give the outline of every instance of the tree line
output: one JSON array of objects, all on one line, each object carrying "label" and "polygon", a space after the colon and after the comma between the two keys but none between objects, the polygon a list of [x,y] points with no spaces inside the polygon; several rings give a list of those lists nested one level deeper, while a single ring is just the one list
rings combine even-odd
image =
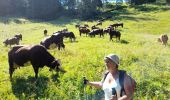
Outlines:
[{"label": "tree line", "polygon": [[[105,2],[108,2],[108,0],[0,0],[0,16],[21,16],[30,18],[43,19],[52,19],[56,18],[60,16],[68,16],[80,18],[91,18],[95,16],[96,15],[100,14],[100,10]],[[155,0],[128,0],[128,3],[135,5],[146,3],[152,3],[157,1]],[[116,3],[119,1],[119,3],[124,1],[123,0],[115,0],[115,4]],[[170,0],[165,0],[169,3],[170,1]]]}]

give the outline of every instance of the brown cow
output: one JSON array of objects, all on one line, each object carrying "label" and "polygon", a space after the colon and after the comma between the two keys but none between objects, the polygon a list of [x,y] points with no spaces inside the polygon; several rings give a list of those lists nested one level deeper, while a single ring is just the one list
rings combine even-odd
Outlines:
[{"label": "brown cow", "polygon": [[16,37],[21,40],[22,40],[22,34],[17,34],[13,36]]},{"label": "brown cow", "polygon": [[168,37],[167,34],[163,34],[158,38],[158,42],[160,42],[164,45],[166,46],[168,41]]},{"label": "brown cow", "polygon": [[48,31],[45,29],[44,32],[44,36],[47,36]]},{"label": "brown cow", "polygon": [[9,68],[10,79],[12,79],[12,75],[14,71],[17,67],[13,65],[15,65],[15,64],[19,66],[24,66],[24,64],[28,62],[29,60],[32,65],[34,69],[35,75],[36,80],[38,76],[38,72],[39,68],[43,68],[45,66],[49,67],[51,71],[51,69],[53,69],[57,71],[59,71],[66,72],[60,68],[60,64],[61,65],[59,60],[57,60],[48,52],[44,46],[38,45],[32,45],[28,46],[18,45],[20,46],[15,46],[8,52],[8,56]]}]

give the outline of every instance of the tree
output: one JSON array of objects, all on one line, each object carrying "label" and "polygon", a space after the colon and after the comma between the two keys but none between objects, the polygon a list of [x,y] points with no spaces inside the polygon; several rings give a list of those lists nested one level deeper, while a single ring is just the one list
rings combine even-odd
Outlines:
[{"label": "tree", "polygon": [[47,0],[49,1],[45,0],[29,0],[29,6],[27,12],[27,16],[31,18],[34,18],[47,19],[55,18],[56,16],[60,15],[61,11],[62,11],[62,7],[60,2],[57,0]]},{"label": "tree", "polygon": [[23,15],[23,17],[26,13],[26,8],[27,10],[29,3],[28,5],[28,0],[11,0],[12,8],[12,9],[13,14],[17,15],[15,14],[19,15]]},{"label": "tree", "polygon": [[81,2],[76,3],[78,4],[77,9],[78,7],[78,11],[79,17],[80,17],[84,19],[94,18],[98,13],[97,7],[98,9],[98,7],[102,7],[102,1],[100,0],[81,0]]},{"label": "tree", "polygon": [[166,2],[170,4],[170,0],[166,0]]},{"label": "tree", "polygon": [[64,7],[65,5],[68,9],[69,10],[74,10],[76,7],[76,0],[65,0],[64,3]]},{"label": "tree", "polygon": [[8,15],[12,12],[11,9],[11,4],[10,0],[0,0],[0,15],[3,16]]},{"label": "tree", "polygon": [[100,0],[92,0],[92,4],[96,7],[94,8],[98,7],[102,7],[103,5],[102,1]]}]

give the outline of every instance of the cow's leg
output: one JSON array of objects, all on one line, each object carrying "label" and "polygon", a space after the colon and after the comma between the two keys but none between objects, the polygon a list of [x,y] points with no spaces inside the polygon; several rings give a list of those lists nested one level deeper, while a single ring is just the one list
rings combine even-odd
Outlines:
[{"label": "cow's leg", "polygon": [[33,66],[35,74],[35,77],[37,80],[38,76],[38,69],[40,69],[36,66]]},{"label": "cow's leg", "polygon": [[70,37],[70,42],[72,42],[72,37]]},{"label": "cow's leg", "polygon": [[60,50],[61,44],[58,44],[58,50]]},{"label": "cow's leg", "polygon": [[13,60],[11,56],[12,55],[8,55],[8,58],[9,68],[10,80],[12,80],[12,75],[14,71],[14,67]]},{"label": "cow's leg", "polygon": [[112,41],[112,36],[110,34],[110,41]]},{"label": "cow's leg", "polygon": [[12,80],[12,75],[15,69],[12,67],[14,66],[10,66],[9,68],[10,80]]}]

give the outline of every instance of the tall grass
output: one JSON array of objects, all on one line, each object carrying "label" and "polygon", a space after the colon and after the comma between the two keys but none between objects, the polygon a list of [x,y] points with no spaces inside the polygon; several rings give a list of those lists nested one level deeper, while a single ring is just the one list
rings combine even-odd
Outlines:
[{"label": "tall grass", "polygon": [[[107,34],[103,39],[98,36],[94,38],[87,37],[84,35],[80,37],[78,30],[73,26],[77,23],[86,23],[91,26],[97,23],[95,21],[91,22],[82,22],[78,20],[65,19],[61,19],[47,22],[33,21],[27,20],[25,19],[23,24],[23,18],[1,18],[0,27],[0,49],[1,47],[0,56],[0,99],[9,100],[21,99],[25,100],[30,99],[46,99],[69,100],[67,99],[80,100],[85,99],[87,94],[87,98],[99,99],[100,90],[93,88],[88,87],[88,85],[85,89],[83,83],[82,85],[82,80],[84,76],[92,81],[100,81],[103,73],[105,69],[103,58],[110,53],[114,53],[120,55],[120,69],[126,70],[137,82],[137,89],[135,93],[134,100],[151,100],[149,99],[157,100],[166,100],[170,99],[170,62],[170,48],[169,41],[166,47],[157,42],[158,35],[165,33],[170,37],[170,18],[170,10],[161,10],[161,7],[157,6],[158,7],[157,11],[144,11],[136,10],[132,8],[128,8],[128,14],[121,14],[118,16],[112,18],[115,20],[109,20],[105,21],[101,27],[106,27],[111,24],[117,22],[124,22],[124,28],[120,28],[122,36],[120,42],[113,41],[109,41],[109,37]],[[42,39],[44,38],[43,34],[43,30],[47,29],[49,35],[58,30],[65,28],[65,27],[74,32],[77,38],[76,42],[70,43],[69,39],[64,39],[65,44],[66,46],[65,50],[59,51],[57,49],[53,49],[47,50],[56,58],[61,59],[62,67],[68,72],[64,74],[53,72],[49,72],[47,67],[45,67],[39,71],[39,77],[37,81],[34,81],[34,72],[32,66],[27,66],[16,70],[13,75],[13,81],[10,82],[9,77],[8,70],[9,68],[7,60],[7,54],[10,47],[5,47],[2,43],[5,39],[11,37],[17,33],[23,33],[23,41],[21,41],[21,44],[39,44]],[[7,24],[4,24],[3,21],[7,19],[11,21]],[[18,20],[22,23],[17,23],[13,20]]]}]

